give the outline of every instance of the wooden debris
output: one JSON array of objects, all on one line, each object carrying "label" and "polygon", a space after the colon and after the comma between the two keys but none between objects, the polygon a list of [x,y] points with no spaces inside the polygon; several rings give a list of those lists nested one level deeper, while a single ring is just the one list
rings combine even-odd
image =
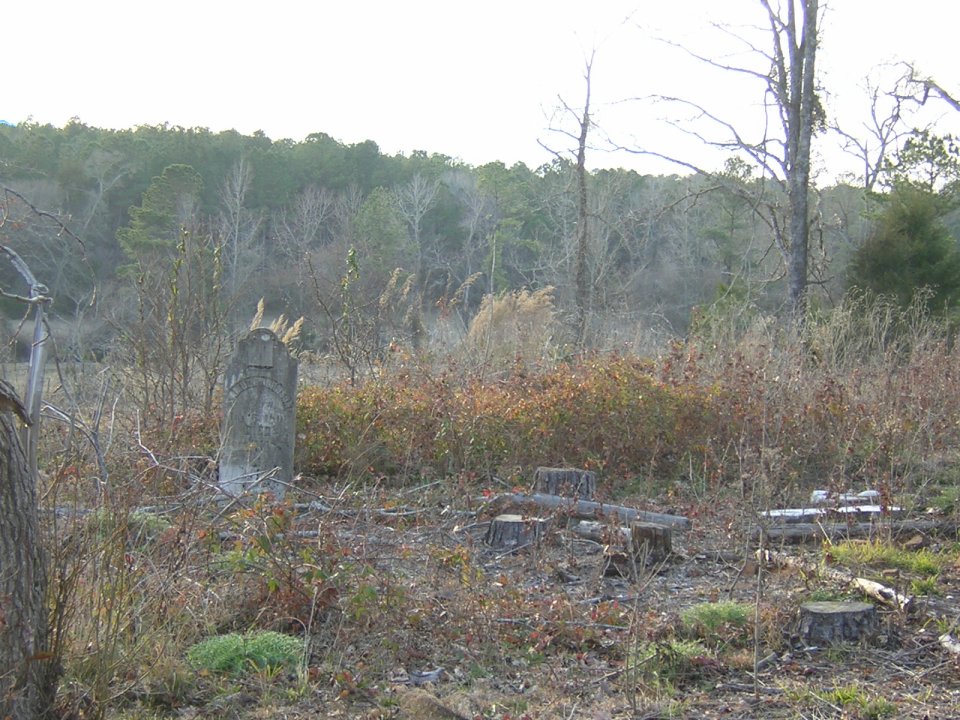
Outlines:
[{"label": "wooden debris", "polygon": [[815,490],[811,493],[810,502],[816,505],[822,505],[831,504],[835,506],[868,503],[876,503],[880,501],[881,497],[881,492],[872,489],[856,493],[851,492],[839,493],[835,493],[825,490]]},{"label": "wooden debris", "polygon": [[565,497],[577,497],[585,499],[592,499],[596,492],[596,474],[591,471],[569,468],[538,467],[534,474],[534,488],[537,492]]},{"label": "wooden debris", "polygon": [[902,611],[909,611],[912,602],[912,598],[903,595],[893,589],[871,580],[863,578],[855,578],[851,581],[851,585],[868,596],[878,600],[886,605]]},{"label": "wooden debris", "polygon": [[949,633],[945,633],[938,638],[941,645],[946,650],[953,655],[960,656],[960,642]]},{"label": "wooden debris", "polygon": [[800,608],[800,635],[808,645],[827,645],[841,642],[867,640],[876,632],[878,622],[874,604],[863,602],[824,601],[803,603]]},{"label": "wooden debris", "polygon": [[494,518],[489,527],[484,542],[490,547],[502,550],[512,550],[530,545],[538,541],[542,534],[545,521],[539,518],[534,518],[513,514],[503,514]]},{"label": "wooden debris", "polygon": [[875,536],[878,532],[890,533],[894,536],[907,533],[920,533],[951,534],[957,531],[957,523],[931,520],[899,521],[892,520],[879,523],[874,522],[852,523],[842,522],[794,523],[780,524],[769,527],[756,527],[753,533],[754,540],[761,538],[766,542],[801,543],[807,541],[820,541],[825,539],[858,538]]},{"label": "wooden debris", "polygon": [[814,522],[825,519],[831,516],[840,517],[850,520],[864,520],[883,517],[895,517],[901,515],[903,510],[899,507],[874,504],[862,504],[836,507],[785,508],[763,511],[758,514],[762,519],[777,525]]},{"label": "wooden debris", "polygon": [[530,504],[543,508],[566,512],[575,517],[595,519],[605,517],[615,518],[622,523],[637,521],[652,522],[678,529],[689,529],[691,524],[689,519],[685,517],[637,510],[632,508],[583,500],[572,500],[553,495],[543,494],[528,495],[518,493],[501,496],[497,499],[511,504],[522,505]]},{"label": "wooden debris", "polygon": [[625,545],[630,536],[630,530],[627,528],[595,521],[581,520],[570,526],[569,530],[579,536],[604,544],[610,544]]}]

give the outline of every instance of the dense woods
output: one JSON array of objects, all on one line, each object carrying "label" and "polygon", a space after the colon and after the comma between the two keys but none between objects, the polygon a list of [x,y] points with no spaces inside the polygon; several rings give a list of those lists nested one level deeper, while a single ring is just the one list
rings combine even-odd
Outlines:
[{"label": "dense woods", "polygon": [[[337,321],[348,305],[371,309],[392,284],[406,288],[405,308],[379,320],[377,344],[420,343],[451,336],[438,328],[438,319],[457,319],[456,336],[465,332],[484,294],[553,288],[557,311],[566,319],[575,315],[575,255],[578,193],[575,166],[561,159],[538,169],[494,163],[474,168],[438,155],[386,156],[371,141],[347,146],[319,132],[300,142],[172,126],[106,131],[75,121],[63,128],[30,124],[0,127],[0,178],[7,189],[5,211],[22,223],[4,228],[4,240],[28,261],[37,276],[49,279],[65,357],[96,358],[115,348],[138,292],[165,280],[178,256],[208,258],[203,300],[230,309],[224,330],[245,326],[263,296],[269,315],[305,316],[304,348],[332,354]],[[786,301],[784,268],[770,238],[770,220],[755,212],[757,193],[779,193],[777,186],[763,187],[743,161],[732,159],[721,172],[651,177],[620,169],[588,173],[590,233],[587,243],[590,347],[643,347],[649,339],[686,333],[694,307],[700,315],[719,304],[777,314]],[[815,190],[811,196],[811,307],[832,308],[844,294],[851,260],[873,231],[883,199],[855,186],[841,184]],[[17,209],[24,201],[57,217],[71,232],[61,234]],[[949,222],[951,207],[941,192],[936,216]],[[8,319],[18,318],[19,309],[7,303]]]},{"label": "dense woods", "polygon": [[[332,317],[342,314],[341,279],[355,267],[357,304],[370,305],[392,282],[409,285],[409,312],[383,328],[381,342],[412,341],[417,332],[431,332],[440,313],[452,311],[466,327],[484,294],[553,287],[560,315],[574,313],[574,252],[577,196],[573,166],[561,161],[536,169],[492,163],[475,169],[438,155],[384,156],[371,141],[347,147],[320,133],[298,143],[196,129],[144,127],[129,131],[101,130],[75,122],[64,128],[34,125],[0,126],[0,176],[5,186],[36,207],[57,215],[75,235],[18,232],[5,238],[50,285],[59,317],[75,357],[101,355],[115,345],[118,324],[141,283],[160,282],[176,255],[209,252],[217,276],[215,301],[236,309],[231,318],[235,327],[248,322],[262,296],[271,315],[306,316],[307,347],[329,353]],[[783,274],[766,229],[752,210],[750,186],[759,183],[734,162],[717,176],[643,176],[631,171],[605,170],[589,174],[591,233],[589,240],[590,328],[594,348],[633,343],[659,333],[684,334],[693,310],[735,297],[739,303],[773,312],[784,302]],[[818,284],[814,293],[814,305],[833,304],[842,296],[844,265],[869,232],[867,196],[848,185],[826,188],[816,196]]]}]

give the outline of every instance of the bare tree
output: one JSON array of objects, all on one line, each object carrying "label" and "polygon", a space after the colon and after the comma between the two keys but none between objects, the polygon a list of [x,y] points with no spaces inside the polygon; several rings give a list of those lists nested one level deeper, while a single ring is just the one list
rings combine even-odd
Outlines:
[{"label": "bare tree", "polygon": [[930,99],[935,98],[944,102],[954,110],[960,112],[960,100],[956,99],[956,94],[946,90],[937,80],[920,72],[918,68],[911,63],[905,62],[901,64],[904,70],[903,77],[908,93],[903,97],[924,106]]},{"label": "bare tree", "polygon": [[281,211],[275,226],[280,243],[291,260],[299,261],[308,250],[324,242],[330,235],[329,224],[333,218],[336,202],[335,196],[327,189],[310,185],[297,195],[292,204]]},{"label": "bare tree", "polygon": [[249,163],[244,157],[235,163],[221,186],[219,195],[221,203],[220,216],[220,230],[227,253],[226,265],[228,298],[232,302],[236,300],[239,291],[247,275],[256,269],[259,264],[259,249],[257,245],[262,219],[261,215],[250,210],[245,206],[246,197],[251,187],[253,179],[253,172]]},{"label": "bare tree", "polygon": [[[728,64],[685,50],[691,56],[715,68],[753,78],[762,85],[766,100],[763,130],[758,139],[750,140],[742,129],[689,99],[663,96],[657,98],[693,109],[698,119],[708,122],[727,137],[719,140],[695,130],[690,133],[710,145],[730,152],[743,154],[762,169],[764,178],[769,179],[785,201],[785,212],[781,208],[781,198],[769,195],[770,189],[764,181],[756,185],[765,194],[755,199],[754,206],[770,229],[774,241],[782,254],[786,270],[790,314],[795,323],[801,323],[806,312],[809,270],[811,146],[814,134],[824,125],[824,115],[815,84],[815,63],[819,37],[819,0],[781,0],[774,5],[768,0],[759,0],[766,16],[768,51],[744,38],[739,38],[763,63],[762,69]],[[660,157],[709,176],[716,175],[691,162],[654,151],[622,148],[632,152]]]},{"label": "bare tree", "polygon": [[[451,268],[452,273],[459,276],[457,281],[465,281],[484,271],[483,258],[490,246],[490,242],[496,231],[500,218],[496,200],[479,186],[476,174],[461,170],[448,173],[446,184],[463,209],[461,225],[465,235],[459,261],[462,266]],[[458,310],[472,307],[474,303],[472,283],[465,285],[462,289]],[[467,318],[461,314],[464,330],[468,323]],[[493,278],[488,278],[491,294]],[[447,283],[455,287],[459,283]]]},{"label": "bare tree", "polygon": [[407,183],[394,189],[394,192],[399,209],[410,230],[412,241],[416,250],[418,259],[417,270],[422,282],[425,278],[427,269],[422,233],[422,220],[435,201],[440,185],[438,180],[428,180],[418,173]]},{"label": "bare tree", "polygon": [[844,150],[858,159],[862,164],[862,180],[864,189],[870,191],[875,187],[885,163],[892,152],[896,152],[900,140],[907,131],[905,101],[908,79],[904,73],[893,81],[892,89],[882,89],[880,81],[868,79],[865,90],[869,99],[869,118],[863,125],[860,132],[851,132],[836,123],[831,123],[831,129],[841,137]]},{"label": "bare tree", "polygon": [[[558,98],[560,105],[559,111],[565,118],[573,118],[576,128],[576,133],[562,128],[562,118],[560,126],[552,124],[551,130],[567,137],[576,143],[573,152],[575,159],[577,221],[576,219],[575,294],[576,316],[575,322],[576,342],[578,347],[583,349],[586,343],[587,320],[591,299],[591,285],[588,268],[589,222],[589,211],[588,175],[586,167],[586,154],[592,122],[590,111],[592,70],[596,52],[592,52],[584,64],[585,95],[582,107],[574,108],[561,97]],[[542,147],[560,157],[561,153],[548,147],[541,142]]]}]

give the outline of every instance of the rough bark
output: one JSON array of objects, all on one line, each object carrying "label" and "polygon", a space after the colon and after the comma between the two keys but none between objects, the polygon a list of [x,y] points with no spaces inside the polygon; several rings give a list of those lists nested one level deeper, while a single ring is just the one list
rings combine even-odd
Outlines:
[{"label": "rough bark", "polygon": [[545,521],[541,519],[512,514],[502,514],[492,520],[485,538],[485,543],[492,548],[503,550],[509,550],[518,549],[536,543],[542,535]]},{"label": "rough bark", "polygon": [[579,120],[580,132],[578,139],[576,162],[577,186],[577,241],[575,283],[576,289],[577,323],[577,345],[581,350],[586,346],[587,320],[590,302],[590,284],[588,276],[587,251],[589,234],[588,227],[588,198],[586,156],[587,140],[591,124],[590,109],[592,59],[587,62],[585,75],[586,85],[586,94],[582,114]]},{"label": "rough bark", "polygon": [[0,415],[0,718],[15,720],[31,720],[47,717],[52,710],[55,676],[48,651],[48,619],[45,601],[46,571],[41,542],[35,485],[12,415],[4,411]]},{"label": "rough bark", "polygon": [[637,562],[643,565],[659,563],[666,559],[672,552],[672,537],[670,528],[662,524],[635,521],[630,524],[631,547]]},{"label": "rough bark", "polygon": [[[787,3],[788,16],[785,22],[766,0],[761,0],[768,14],[774,40],[773,69],[770,85],[779,106],[786,142],[784,170],[789,204],[787,263],[788,289],[791,314],[796,322],[802,322],[806,309],[808,274],[810,161],[811,144],[815,126],[818,120],[818,102],[815,83],[815,62],[818,39],[818,0],[804,0]],[[802,17],[796,17],[798,7]]]},{"label": "rough bark", "polygon": [[591,471],[569,468],[538,467],[534,474],[534,487],[536,492],[567,497],[578,497],[584,499],[591,499],[596,493],[596,474]]}]

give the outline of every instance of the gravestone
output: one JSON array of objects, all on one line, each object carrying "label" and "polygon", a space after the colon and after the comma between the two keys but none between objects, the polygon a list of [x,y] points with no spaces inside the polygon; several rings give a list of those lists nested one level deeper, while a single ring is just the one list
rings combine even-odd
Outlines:
[{"label": "gravestone", "polygon": [[277,336],[270,329],[260,328],[251,331],[240,340],[225,372],[221,459],[219,466],[219,480],[221,489],[233,496],[270,492],[278,499],[282,498],[293,476],[297,363]]}]

